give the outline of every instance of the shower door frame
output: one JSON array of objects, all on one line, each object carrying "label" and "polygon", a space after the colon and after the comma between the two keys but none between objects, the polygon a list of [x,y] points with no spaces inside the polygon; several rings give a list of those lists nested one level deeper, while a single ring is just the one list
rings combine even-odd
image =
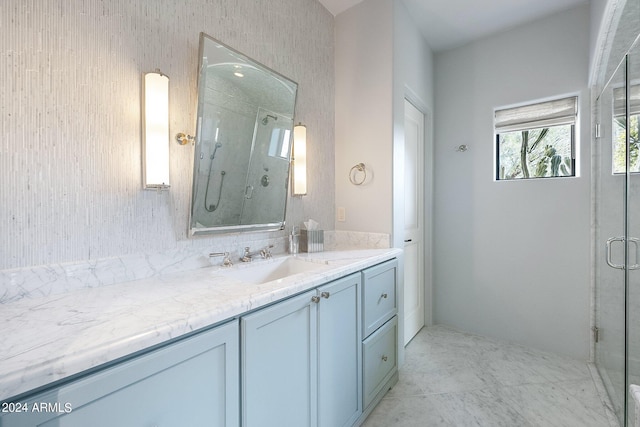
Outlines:
[{"label": "shower door frame", "polygon": [[[627,401],[625,397],[627,384],[627,288],[626,273],[618,275],[617,270],[626,270],[627,255],[626,244],[619,246],[616,242],[626,243],[627,229],[627,181],[626,176],[622,183],[617,182],[621,177],[613,172],[613,159],[614,119],[616,115],[613,103],[615,98],[614,89],[625,87],[625,100],[628,76],[627,69],[627,56],[625,55],[595,100],[595,111],[596,127],[593,152],[596,169],[593,175],[596,182],[595,193],[595,232],[594,265],[595,271],[594,290],[594,361],[612,405],[612,410],[622,425],[626,425]],[[618,205],[622,207],[622,217],[615,216]],[[611,259],[619,260],[621,255],[623,264],[617,264]],[[616,256],[612,256],[612,248],[617,250]],[[620,246],[624,247],[623,252],[619,253]],[[625,118],[628,111],[625,104]]]},{"label": "shower door frame", "polygon": [[[622,304],[622,382],[611,380],[611,370],[607,366],[606,355],[616,355],[616,349],[611,349],[611,339],[598,341],[598,333],[595,334],[595,346],[594,361],[607,390],[616,416],[623,426],[627,427],[633,416],[633,407],[629,393],[632,371],[630,364],[632,343],[636,349],[634,353],[639,353],[640,337],[636,337],[640,330],[632,330],[633,324],[631,317],[640,315],[633,310],[634,305],[640,307],[640,295],[632,294],[633,286],[631,272],[640,268],[640,247],[639,243],[640,229],[634,229],[632,223],[633,203],[639,203],[639,185],[633,186],[632,178],[637,181],[640,177],[632,172],[631,155],[631,118],[639,115],[638,106],[632,111],[632,84],[640,85],[640,62],[634,65],[634,60],[640,61],[640,36],[625,54],[612,76],[596,100],[596,117],[598,121],[596,135],[599,155],[597,159],[599,170],[593,175],[599,180],[595,192],[596,213],[595,288],[595,326],[610,319],[615,313],[604,313],[602,301],[605,292],[616,292],[606,288],[606,276],[612,276],[612,271],[598,271],[599,264],[623,271],[621,292]],[[615,90],[624,87],[624,166],[622,193],[622,236],[610,237],[606,243],[606,249],[601,254],[598,245],[602,244],[601,227],[610,225],[604,220],[605,214],[616,210],[609,206],[605,206],[610,195],[605,195],[602,183],[610,179],[615,181],[618,174],[613,169],[614,118],[622,116],[617,114]],[[622,243],[623,254],[623,264],[616,264],[612,255],[612,246],[617,242]],[[624,75],[623,86],[616,87],[616,76],[622,71]],[[605,124],[612,127],[607,136],[598,134],[600,129]],[[611,150],[611,158],[602,155],[603,149],[602,144],[607,144],[605,151]],[[605,104],[607,91],[611,92],[611,105]],[[608,161],[611,165],[610,177],[604,176],[610,172],[603,165]],[[636,370],[640,370],[640,356],[637,361],[633,358]],[[604,113],[604,108],[611,108],[611,118]],[[610,294],[604,298],[616,299]],[[640,371],[635,373],[635,377],[640,377]],[[603,264],[602,254],[607,259]],[[635,130],[640,135],[640,129]]]}]

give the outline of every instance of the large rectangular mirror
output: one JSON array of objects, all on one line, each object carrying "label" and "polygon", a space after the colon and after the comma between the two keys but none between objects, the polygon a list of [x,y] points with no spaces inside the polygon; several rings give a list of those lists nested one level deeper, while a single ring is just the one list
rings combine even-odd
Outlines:
[{"label": "large rectangular mirror", "polygon": [[297,90],[296,83],[201,32],[199,53],[198,102],[190,225],[190,235],[244,231],[282,229],[284,224],[288,187],[293,119]]}]

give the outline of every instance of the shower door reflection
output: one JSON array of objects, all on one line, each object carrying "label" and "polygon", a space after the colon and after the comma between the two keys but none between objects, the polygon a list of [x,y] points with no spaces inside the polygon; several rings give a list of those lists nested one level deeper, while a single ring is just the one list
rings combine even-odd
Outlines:
[{"label": "shower door reflection", "polygon": [[281,203],[287,196],[290,147],[293,122],[291,118],[260,108],[256,119],[250,158],[247,175],[245,195],[240,224],[274,223],[284,217],[285,206]]}]

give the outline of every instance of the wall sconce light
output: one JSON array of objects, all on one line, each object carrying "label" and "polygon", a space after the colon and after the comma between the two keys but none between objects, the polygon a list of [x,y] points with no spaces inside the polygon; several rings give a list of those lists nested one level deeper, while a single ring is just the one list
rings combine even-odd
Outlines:
[{"label": "wall sconce light", "polygon": [[295,196],[302,196],[307,194],[307,166],[306,143],[306,127],[300,123],[294,127],[293,138],[294,139],[293,146],[292,174],[293,184],[292,194]]},{"label": "wall sconce light", "polygon": [[143,81],[143,121],[142,125],[143,131],[143,188],[148,189],[164,189],[170,187],[169,176],[169,79],[157,69],[155,72],[145,73]]}]

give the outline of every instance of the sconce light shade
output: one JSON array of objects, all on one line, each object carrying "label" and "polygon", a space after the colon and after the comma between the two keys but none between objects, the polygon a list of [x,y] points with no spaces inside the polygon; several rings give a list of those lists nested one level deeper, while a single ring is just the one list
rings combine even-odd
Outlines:
[{"label": "sconce light shade", "polygon": [[300,123],[294,127],[293,138],[294,138],[293,149],[293,160],[292,165],[293,169],[292,173],[293,181],[293,188],[292,192],[294,196],[302,196],[307,194],[307,165],[306,142],[306,127]]},{"label": "sconce light shade", "polygon": [[144,74],[143,95],[143,185],[145,189],[161,189],[170,187],[169,176],[169,82],[168,77],[157,71]]}]

